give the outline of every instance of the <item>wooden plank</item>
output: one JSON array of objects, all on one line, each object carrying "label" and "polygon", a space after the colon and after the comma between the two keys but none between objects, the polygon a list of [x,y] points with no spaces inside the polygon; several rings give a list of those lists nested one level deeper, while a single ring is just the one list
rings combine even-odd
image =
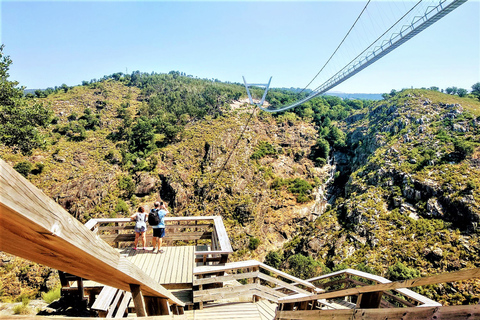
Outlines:
[{"label": "wooden plank", "polygon": [[174,247],[175,251],[176,258],[173,261],[171,268],[172,271],[170,276],[169,283],[180,283],[181,276],[182,270],[182,265],[184,256],[183,253],[183,247]]},{"label": "wooden plank", "polygon": [[195,247],[191,247],[190,250],[189,256],[189,260],[187,266],[188,266],[187,273],[187,283],[192,283],[193,281],[193,272],[195,264]]},{"label": "wooden plank", "polygon": [[231,274],[224,276],[218,276],[207,278],[196,279],[193,281],[193,285],[202,285],[214,283],[220,283],[233,280],[244,279],[254,278],[259,276],[260,272],[256,271],[256,272],[243,273],[235,274]]},{"label": "wooden plank", "polygon": [[120,299],[125,291],[121,290],[117,290],[116,294],[115,292],[115,297],[113,301],[109,307],[109,309],[107,313],[106,318],[113,318],[114,313],[118,303],[119,303]]},{"label": "wooden plank", "polygon": [[164,267],[162,270],[161,276],[159,282],[162,284],[168,283],[168,280],[170,276],[171,270],[171,262],[173,254],[173,250],[170,249],[173,247],[166,247],[164,248],[165,252],[161,255],[163,255],[164,263]]},{"label": "wooden plank", "polygon": [[129,292],[124,292],[124,294],[120,303],[117,311],[115,315],[115,318],[123,318],[124,315],[127,308],[129,304],[132,299],[132,294]]},{"label": "wooden plank", "polygon": [[218,237],[219,244],[221,248],[221,251],[224,251],[233,252],[230,242],[228,238],[228,235],[224,226],[222,217],[216,216],[214,218],[216,232]]},{"label": "wooden plank", "polygon": [[227,264],[218,266],[219,265],[209,266],[203,266],[195,267],[194,269],[194,273],[195,275],[202,274],[217,273],[216,272],[224,271],[224,272],[238,269],[242,269],[250,267],[258,266],[260,264],[258,261],[254,260],[247,260],[249,261],[244,261],[228,263]]},{"label": "wooden plank", "polygon": [[[287,299],[282,303],[298,302],[316,299],[323,299],[334,298],[353,295],[358,295],[362,293],[391,290],[397,290],[402,288],[406,288],[432,284],[465,280],[476,278],[480,277],[480,268],[476,268],[472,269],[464,270],[449,273],[425,277],[380,284],[372,285],[363,287],[359,287],[330,292],[323,293],[309,297],[296,299]],[[437,306],[440,304],[434,302]]]},{"label": "wooden plank", "polygon": [[275,316],[275,311],[277,304],[271,302],[267,300],[261,300],[254,305],[256,305],[259,312],[262,320],[273,320]]},{"label": "wooden plank", "polygon": [[311,295],[312,293],[295,286],[287,283],[278,279],[274,278],[263,273],[259,273],[259,278],[270,282],[275,284],[283,288],[286,288],[290,290],[295,292],[300,293],[307,295]]},{"label": "wooden plank", "polygon": [[181,303],[167,290],[150,279],[147,275],[103,241],[61,207],[8,165],[4,160],[0,159],[0,189],[2,193],[0,200],[0,250],[53,268],[124,290],[128,290],[131,283],[141,285],[146,294],[153,296],[170,298],[172,303]]},{"label": "wooden plank", "polygon": [[198,297],[221,295],[227,293],[233,293],[237,292],[238,293],[247,291],[255,289],[258,286],[255,284],[248,284],[246,285],[237,286],[231,287],[227,287],[219,288],[194,291],[194,300]]},{"label": "wooden plank", "polygon": [[402,308],[372,309],[340,310],[319,310],[297,311],[277,311],[276,319],[282,319],[323,320],[332,319],[345,320],[349,319],[354,320],[362,320],[366,319],[373,320],[382,320],[386,319],[393,320],[435,319],[439,320],[462,319],[480,319],[480,305],[464,305],[459,306],[414,307]]},{"label": "wooden plank", "polygon": [[95,310],[106,311],[107,311],[118,289],[113,287],[108,286],[104,286],[102,290],[95,300],[91,308]]}]

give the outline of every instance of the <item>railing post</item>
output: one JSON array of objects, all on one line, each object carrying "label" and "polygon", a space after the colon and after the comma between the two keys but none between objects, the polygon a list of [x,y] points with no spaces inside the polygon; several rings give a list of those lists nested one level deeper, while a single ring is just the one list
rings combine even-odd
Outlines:
[{"label": "railing post", "polygon": [[132,300],[133,298],[136,314],[139,317],[143,317],[147,315],[146,310],[145,302],[141,291],[140,285],[134,284],[129,284],[132,295]]}]

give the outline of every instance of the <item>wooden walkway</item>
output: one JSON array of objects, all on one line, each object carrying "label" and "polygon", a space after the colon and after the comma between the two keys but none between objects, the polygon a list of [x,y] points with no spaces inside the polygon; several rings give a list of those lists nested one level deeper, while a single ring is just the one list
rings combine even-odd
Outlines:
[{"label": "wooden walkway", "polygon": [[148,275],[162,285],[166,286],[171,285],[191,287],[193,282],[194,254],[195,246],[176,246],[174,247],[163,247],[164,253],[153,253],[150,247],[146,247],[151,250],[133,250],[133,248],[124,248],[118,249],[121,255],[125,257],[137,266]]},{"label": "wooden walkway", "polygon": [[201,310],[185,311],[186,319],[193,320],[219,320],[226,319],[224,320],[239,319],[262,320],[273,320],[275,316],[275,309],[277,305],[264,300],[262,300],[256,303],[248,303],[244,302],[236,303],[231,303],[208,306]]}]

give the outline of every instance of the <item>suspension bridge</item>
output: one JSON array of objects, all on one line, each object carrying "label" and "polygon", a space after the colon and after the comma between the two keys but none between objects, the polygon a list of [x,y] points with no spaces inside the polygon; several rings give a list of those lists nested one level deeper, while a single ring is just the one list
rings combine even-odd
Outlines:
[{"label": "suspension bridge", "polygon": [[[450,1],[444,0],[440,0],[434,5],[430,5],[422,12],[415,13],[415,8],[423,1],[420,0],[398,20],[371,44],[342,68],[315,89],[307,96],[289,105],[272,108],[262,108],[264,102],[271,82],[271,77],[268,84],[248,84],[243,77],[244,82],[251,105],[257,105],[262,110],[268,112],[282,112],[297,107],[318,96],[325,93],[360,72],[420,33],[466,2],[468,0],[456,0]],[[248,86],[266,87],[259,104],[254,102]],[[411,14],[414,17],[407,23],[402,25],[399,29],[394,29]],[[336,53],[340,45],[327,62],[326,65]],[[317,75],[321,73],[322,69]]]}]

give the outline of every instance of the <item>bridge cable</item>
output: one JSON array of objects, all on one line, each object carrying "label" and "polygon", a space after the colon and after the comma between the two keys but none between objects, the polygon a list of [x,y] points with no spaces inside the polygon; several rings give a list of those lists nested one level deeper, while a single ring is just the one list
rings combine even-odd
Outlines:
[{"label": "bridge cable", "polygon": [[330,57],[320,70],[315,76],[305,87],[305,88],[300,91],[299,94],[301,93],[308,88],[308,87],[318,76],[323,70],[333,57],[343,43],[346,39],[366,9],[369,4],[371,0],[368,0],[367,4],[366,4],[361,12],[341,42],[337,47]]},{"label": "bridge cable", "polygon": [[[253,117],[256,108],[252,108],[252,111],[240,135],[227,158],[224,162],[220,170],[216,176],[214,181],[211,186],[215,185],[220,175],[224,169],[225,169],[226,165],[233,154],[239,143],[243,137],[243,136],[245,132],[248,127],[249,123]],[[203,204],[205,200],[213,188],[211,187],[205,195],[203,196],[202,203]]]},{"label": "bridge cable", "polygon": [[[329,79],[333,78],[340,73],[359,57],[362,55],[379,40],[386,34],[402,20],[414,9],[424,0],[419,0],[416,4],[399,19],[388,29],[380,36],[375,40],[365,49],[353,59],[334,75]],[[322,85],[320,85],[313,91],[319,90]]]}]

